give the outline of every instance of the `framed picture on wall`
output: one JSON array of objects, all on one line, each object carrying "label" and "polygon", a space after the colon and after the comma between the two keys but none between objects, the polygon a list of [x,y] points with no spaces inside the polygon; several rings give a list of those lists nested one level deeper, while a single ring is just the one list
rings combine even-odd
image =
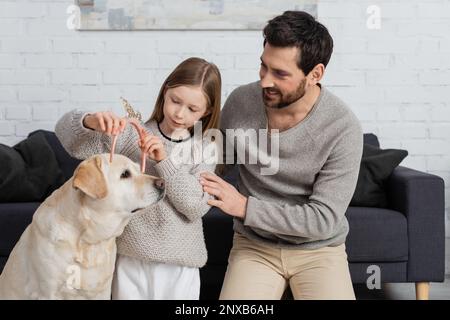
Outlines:
[{"label": "framed picture on wall", "polygon": [[75,4],[80,8],[80,30],[172,30],[261,30],[268,20],[288,10],[303,10],[317,17],[317,0],[180,0],[75,0]]}]

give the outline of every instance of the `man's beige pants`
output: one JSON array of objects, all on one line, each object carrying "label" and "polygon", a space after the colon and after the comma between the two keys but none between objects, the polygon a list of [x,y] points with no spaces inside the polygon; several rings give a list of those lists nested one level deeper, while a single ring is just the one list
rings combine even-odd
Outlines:
[{"label": "man's beige pants", "polygon": [[317,300],[326,299],[355,299],[354,293],[350,276],[346,252],[344,244],[334,247],[326,247],[314,250],[280,249],[248,239],[242,235],[235,232],[227,270],[220,296],[220,300],[239,299],[247,300],[251,299],[260,300],[280,299],[289,284],[294,299],[313,299]]}]

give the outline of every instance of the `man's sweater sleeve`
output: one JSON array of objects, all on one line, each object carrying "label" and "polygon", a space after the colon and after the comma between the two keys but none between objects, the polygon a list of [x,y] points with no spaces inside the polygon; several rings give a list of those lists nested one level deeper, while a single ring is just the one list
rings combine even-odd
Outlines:
[{"label": "man's sweater sleeve", "polygon": [[184,165],[170,156],[156,164],[155,168],[157,172],[165,181],[165,186],[166,196],[177,211],[183,214],[189,221],[193,221],[199,219],[208,212],[211,207],[207,202],[214,197],[203,191],[203,187],[199,181],[201,172],[209,172],[213,173],[217,164],[217,160],[211,153],[208,157],[204,157],[200,163],[192,165]]},{"label": "man's sweater sleeve", "polygon": [[362,153],[363,141],[363,135],[360,125],[356,125],[346,129],[345,133],[339,138],[327,160],[319,172],[313,187],[313,191],[306,203],[297,205],[283,204],[260,200],[254,197],[249,197],[244,221],[244,225],[267,231],[274,234],[287,235],[308,238],[312,241],[330,239],[339,227],[353,195],[357,181]]},{"label": "man's sweater sleeve", "polygon": [[[55,133],[58,138],[65,149],[72,157],[79,159],[85,159],[95,154],[105,153],[110,152],[111,148],[112,137],[106,134],[89,129],[83,126],[83,119],[90,112],[76,109],[65,114],[57,123],[55,127]],[[115,153],[129,156],[138,149],[137,141],[139,137],[131,125],[127,125],[123,133],[118,136]]]}]

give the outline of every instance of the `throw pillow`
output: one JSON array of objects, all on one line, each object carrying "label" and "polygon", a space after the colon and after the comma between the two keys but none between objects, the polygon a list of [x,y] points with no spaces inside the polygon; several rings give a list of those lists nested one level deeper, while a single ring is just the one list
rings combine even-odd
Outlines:
[{"label": "throw pillow", "polygon": [[393,149],[386,149],[384,150],[368,144],[364,144],[362,157],[359,175],[355,192],[351,201],[350,206],[354,206],[375,207],[384,208],[388,206],[387,196],[386,195],[384,185],[386,181],[393,171],[409,153],[405,150]]}]

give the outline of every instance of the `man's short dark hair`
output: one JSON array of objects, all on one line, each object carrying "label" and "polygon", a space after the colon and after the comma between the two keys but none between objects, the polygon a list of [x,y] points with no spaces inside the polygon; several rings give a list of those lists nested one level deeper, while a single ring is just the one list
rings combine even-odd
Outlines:
[{"label": "man's short dark hair", "polygon": [[278,47],[295,47],[299,48],[300,52],[297,62],[298,67],[307,75],[317,64],[321,63],[327,66],[333,50],[333,40],[326,27],[314,19],[314,17],[307,13],[302,11],[287,11],[269,21],[263,31],[264,37],[264,45],[268,42],[271,46]]}]

